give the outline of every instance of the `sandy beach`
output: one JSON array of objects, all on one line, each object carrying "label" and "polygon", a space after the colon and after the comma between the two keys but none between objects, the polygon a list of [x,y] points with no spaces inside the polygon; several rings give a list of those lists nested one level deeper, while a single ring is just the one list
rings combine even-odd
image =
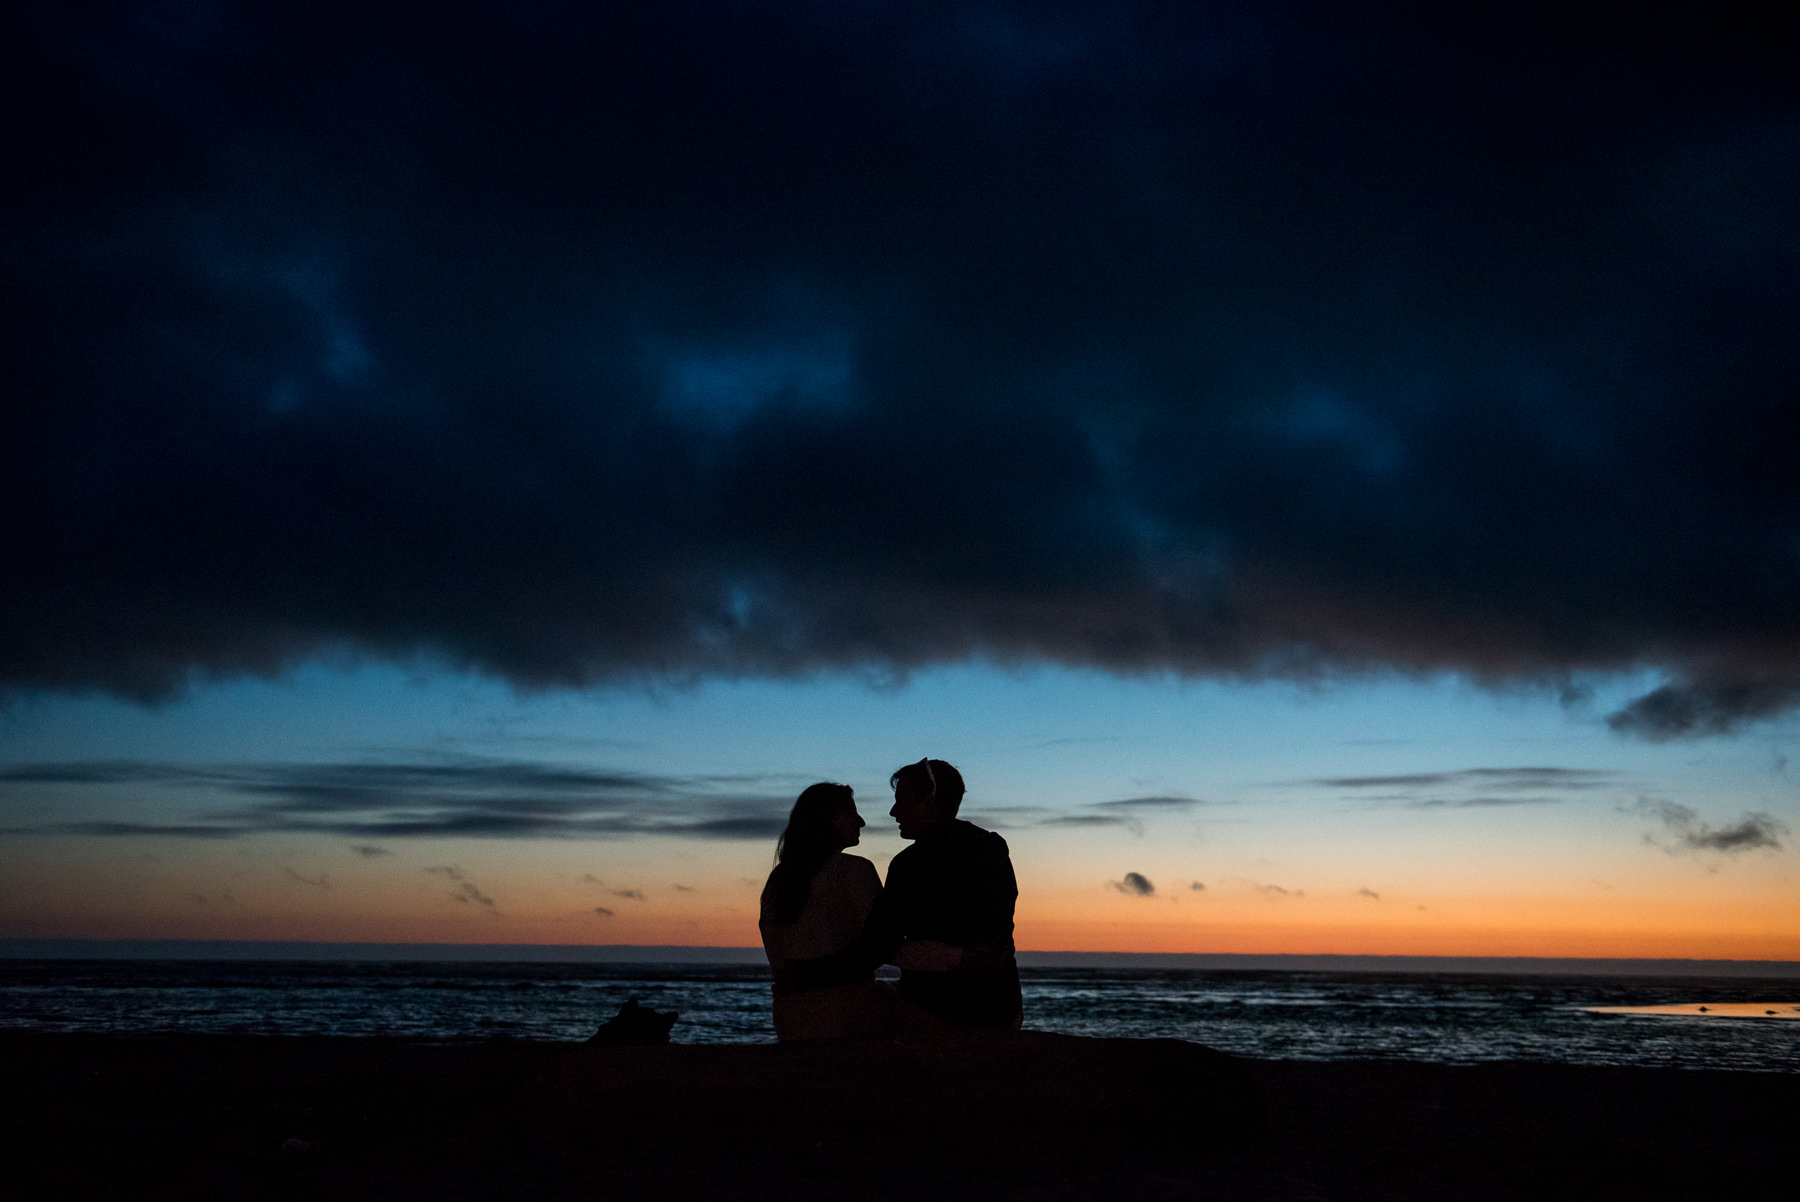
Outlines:
[{"label": "sandy beach", "polygon": [[5,1134],[8,1192],[17,1197],[284,1198],[811,1198],[1636,1199],[1733,1197],[1786,1170],[1800,1104],[1800,1075],[1503,1064],[1465,1067],[1386,1062],[1318,1063],[1231,1058],[1178,1040],[1093,1040],[1032,1033],[1005,1042],[946,1047],[880,1045],[587,1047],[519,1042],[449,1045],[400,1040],[205,1036],[150,1038],[0,1033],[7,1074]]}]

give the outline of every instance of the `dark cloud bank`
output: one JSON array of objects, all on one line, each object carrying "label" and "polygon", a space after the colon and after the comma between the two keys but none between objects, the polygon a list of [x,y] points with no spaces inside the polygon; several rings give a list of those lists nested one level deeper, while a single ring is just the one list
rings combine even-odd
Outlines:
[{"label": "dark cloud bank", "polygon": [[965,658],[1244,676],[1397,669],[1554,681],[1617,668],[1659,666],[1671,681],[1613,717],[1618,730],[1650,739],[1722,733],[1800,700],[1800,473],[1793,469],[1800,317],[1800,103],[1784,37],[1749,21],[1506,6],[750,3],[645,2],[603,4],[10,5],[0,23],[6,126],[5,408],[0,415],[0,686],[166,696],[197,674],[265,673],[341,650],[473,667],[527,686],[846,669],[883,676]]}]

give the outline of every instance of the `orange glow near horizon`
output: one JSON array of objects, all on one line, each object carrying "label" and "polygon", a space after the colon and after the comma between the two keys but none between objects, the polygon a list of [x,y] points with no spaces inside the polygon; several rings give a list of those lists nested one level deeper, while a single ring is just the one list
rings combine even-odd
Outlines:
[{"label": "orange glow near horizon", "polygon": [[[7,937],[479,944],[757,946],[757,900],[767,856],[742,844],[635,848],[634,860],[600,868],[606,849],[591,845],[442,843],[363,860],[334,847],[257,848],[246,844],[172,840],[150,849],[104,842],[78,875],[67,871],[67,852],[47,845],[18,864],[8,884]],[[1028,951],[1800,960],[1800,939],[1791,908],[1780,905],[1786,877],[1749,874],[1731,891],[1706,892],[1718,877],[1700,872],[1681,890],[1574,889],[1508,896],[1384,894],[1378,898],[1344,888],[1276,891],[1236,879],[1137,898],[1096,883],[1026,873],[1017,914],[1017,944]]]}]

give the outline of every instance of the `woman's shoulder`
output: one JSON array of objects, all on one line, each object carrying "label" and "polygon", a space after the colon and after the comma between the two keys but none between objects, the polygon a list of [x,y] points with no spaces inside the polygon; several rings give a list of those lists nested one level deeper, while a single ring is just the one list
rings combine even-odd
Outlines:
[{"label": "woman's shoulder", "polygon": [[879,874],[871,861],[863,857],[839,851],[827,861],[824,870],[837,874],[856,877],[873,876],[879,879]]},{"label": "woman's shoulder", "polygon": [[862,857],[839,852],[829,860],[817,879],[830,882],[825,887],[833,892],[872,896],[882,890],[881,876],[872,862]]}]

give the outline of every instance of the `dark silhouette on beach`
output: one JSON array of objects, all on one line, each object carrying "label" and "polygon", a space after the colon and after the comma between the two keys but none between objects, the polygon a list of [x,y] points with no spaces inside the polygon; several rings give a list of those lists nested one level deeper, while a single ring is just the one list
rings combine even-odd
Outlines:
[{"label": "dark silhouette on beach", "polygon": [[913,842],[890,863],[887,882],[857,940],[838,952],[788,965],[788,981],[798,989],[825,989],[858,980],[884,962],[901,967],[898,989],[903,1022],[918,1014],[963,1028],[1016,1030],[1022,1022],[1022,1001],[1013,940],[1013,917],[1018,888],[1004,838],[956,817],[966,790],[960,771],[945,761],[924,759],[896,770],[889,779],[896,798],[890,813],[898,822],[901,836]]},{"label": "dark silhouette on beach", "polygon": [[874,965],[845,980],[817,986],[796,979],[789,965],[839,952],[859,936],[882,889],[879,873],[869,860],[845,852],[859,842],[864,821],[856,809],[853,789],[840,783],[819,782],[800,793],[777,845],[777,862],[762,893],[759,929],[773,975],[773,1021],[779,1041],[882,1037],[893,1033],[896,1005],[893,991],[874,980]]},{"label": "dark silhouette on beach", "polygon": [[669,1043],[670,1030],[679,1018],[679,1012],[663,1013],[641,1006],[636,997],[631,997],[620,1009],[617,1015],[603,1024],[586,1042],[589,1046],[649,1046]]}]

